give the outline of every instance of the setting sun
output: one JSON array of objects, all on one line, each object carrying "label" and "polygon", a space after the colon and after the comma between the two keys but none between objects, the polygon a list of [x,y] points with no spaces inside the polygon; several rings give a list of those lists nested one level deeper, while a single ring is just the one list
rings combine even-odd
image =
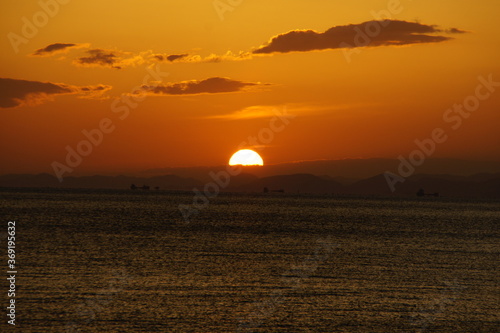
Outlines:
[{"label": "setting sun", "polygon": [[248,149],[243,149],[233,154],[231,158],[230,157],[229,165],[233,166],[234,165],[256,165],[263,166],[263,160],[260,155],[256,152],[252,150]]}]

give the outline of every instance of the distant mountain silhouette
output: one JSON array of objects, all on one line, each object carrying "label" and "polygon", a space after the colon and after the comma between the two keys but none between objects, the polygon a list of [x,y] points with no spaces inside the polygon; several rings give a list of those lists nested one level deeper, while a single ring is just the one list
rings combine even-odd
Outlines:
[{"label": "distant mountain silhouette", "polygon": [[481,197],[500,197],[500,174],[496,174],[481,174],[469,176],[437,175],[415,175],[407,178],[404,182],[396,184],[394,193],[392,193],[383,174],[368,178],[357,182],[348,187],[349,193],[358,194],[383,195],[415,195],[420,189],[424,189],[426,193],[438,193],[442,196]]},{"label": "distant mountain silhouette", "polygon": [[197,180],[189,178],[184,178],[173,175],[168,175],[144,178],[145,177],[117,176],[104,176],[100,175],[77,177],[66,177],[63,182],[59,182],[56,177],[48,174],[40,174],[36,175],[4,175],[0,176],[0,187],[47,187],[70,188],[98,188],[123,189],[130,188],[131,184],[141,185],[148,185],[152,188],[157,187],[161,189],[190,190],[196,186],[203,186],[203,183]]},{"label": "distant mountain silhouette", "polygon": [[[379,174],[379,175],[358,181],[351,185],[350,185],[348,189],[349,193],[365,194],[374,195],[372,194],[387,195],[391,195],[392,193],[388,185],[385,177],[383,174]],[[398,190],[401,184],[395,185]]]},{"label": "distant mountain silhouette", "polygon": [[[242,174],[235,176],[231,177],[228,189],[234,189],[239,188],[256,181],[260,178],[252,174],[246,173],[242,173]],[[211,182],[214,179],[210,179]]]}]

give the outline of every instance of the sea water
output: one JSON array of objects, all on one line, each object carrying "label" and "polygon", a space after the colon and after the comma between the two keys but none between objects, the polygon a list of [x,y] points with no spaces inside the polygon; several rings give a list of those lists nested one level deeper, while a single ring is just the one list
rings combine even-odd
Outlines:
[{"label": "sea water", "polygon": [[[274,194],[219,194],[186,222],[177,206],[193,202],[193,192],[87,190],[1,189],[2,246],[6,254],[7,221],[16,221],[16,328],[24,332],[436,332],[498,332],[500,209],[498,201],[437,198],[398,198],[350,197]],[[7,310],[3,310],[1,330],[9,328]],[[2,308],[6,309],[8,287],[6,283]]]}]

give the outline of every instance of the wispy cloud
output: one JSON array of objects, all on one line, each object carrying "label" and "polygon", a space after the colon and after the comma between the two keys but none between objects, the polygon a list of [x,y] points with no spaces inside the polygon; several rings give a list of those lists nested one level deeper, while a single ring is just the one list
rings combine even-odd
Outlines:
[{"label": "wispy cloud", "polygon": [[211,119],[239,120],[248,119],[265,118],[274,116],[278,107],[269,105],[256,105],[254,106],[249,106],[244,108],[228,114],[224,114],[205,117]]},{"label": "wispy cloud", "polygon": [[215,54],[211,54],[207,56],[204,56],[196,54],[190,54],[186,53],[180,54],[153,54],[152,57],[157,61],[179,62],[186,63],[216,63],[224,61],[238,61],[251,59],[254,56],[249,52],[240,52],[236,53],[229,51],[224,54],[219,55]]},{"label": "wispy cloud", "polygon": [[113,52],[100,49],[92,49],[87,51],[88,56],[81,57],[76,60],[76,63],[83,66],[97,66],[110,67],[118,69],[122,68],[118,65],[119,61],[118,56]]},{"label": "wispy cloud", "polygon": [[[249,106],[233,112],[203,117],[206,119],[235,120],[242,120],[273,117],[278,114],[283,107],[283,105],[255,105],[253,106]],[[358,109],[371,106],[375,104],[359,103],[342,104],[332,105],[295,104],[287,104],[286,109],[295,115],[307,116],[305,115],[314,115],[334,112],[339,111],[345,111],[354,109]]]},{"label": "wispy cloud", "polygon": [[[353,24],[333,27],[324,32],[317,32],[313,30],[294,30],[272,37],[270,41],[254,50],[252,54],[263,54],[297,52],[304,52],[318,50],[346,48],[346,44],[352,47],[366,47],[397,46],[413,44],[431,43],[435,43],[447,41],[453,38],[447,36],[439,35],[443,33],[454,34],[463,33],[467,32],[456,28],[451,28],[446,30],[440,29],[434,25],[427,25],[416,22],[412,22],[397,20],[386,20],[382,21],[369,21],[359,24]],[[367,35],[367,31],[369,32],[368,43],[356,43],[356,40],[362,38],[363,34]]]},{"label": "wispy cloud", "polygon": [[105,67],[117,69],[121,69],[125,67],[138,65],[145,62],[145,55],[149,53],[149,51],[139,54],[135,55],[129,52],[125,52],[121,51],[100,49],[96,48],[97,49],[91,49],[85,52],[88,55],[80,57],[74,61],[75,64],[80,66],[87,67]]},{"label": "wispy cloud", "polygon": [[101,84],[90,86],[77,86],[57,83],[34,81],[6,78],[0,78],[0,108],[9,108],[26,105],[34,106],[53,99],[54,96],[66,94],[75,94],[85,98],[101,98],[102,95],[113,87]]},{"label": "wispy cloud", "polygon": [[152,86],[144,85],[141,87],[141,91],[137,92],[139,94],[166,95],[184,95],[207,94],[227,93],[244,91],[248,88],[263,85],[262,83],[247,82],[221,77],[213,77],[201,81],[197,80],[185,81],[176,83],[160,84]]},{"label": "wispy cloud", "polygon": [[88,47],[89,45],[90,44],[85,44],[63,43],[54,43],[52,44],[46,46],[46,47],[38,49],[31,55],[36,56],[51,56],[55,54],[64,53],[71,49]]}]

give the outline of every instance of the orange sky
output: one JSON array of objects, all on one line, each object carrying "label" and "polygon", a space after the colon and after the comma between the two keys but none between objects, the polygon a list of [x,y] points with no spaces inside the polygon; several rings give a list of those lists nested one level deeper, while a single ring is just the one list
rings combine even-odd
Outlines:
[{"label": "orange sky", "polygon": [[[311,1],[147,0],[96,1],[42,0],[43,6],[37,1],[11,1],[3,4],[0,12],[1,46],[0,139],[1,173],[22,173],[54,172],[54,163],[67,168],[63,176],[95,172],[125,172],[152,168],[225,164],[243,141],[248,143],[241,148],[258,148],[266,164],[303,160],[408,156],[416,147],[414,141],[431,138],[434,129],[442,128],[448,139],[437,144],[432,156],[484,160],[500,160],[500,86],[479,87],[481,78],[500,83],[500,26],[498,22],[500,2],[495,0],[396,1]],[[474,103],[474,97],[480,102],[478,107],[457,119],[458,113],[447,113],[455,104]],[[67,147],[86,153],[69,166],[67,159]],[[105,126],[90,144],[82,131],[98,129],[104,121]],[[286,112],[294,117],[273,120],[277,113]],[[378,18],[392,21],[366,23]],[[478,88],[484,98],[475,97]],[[253,145],[247,139],[256,136]]]}]

